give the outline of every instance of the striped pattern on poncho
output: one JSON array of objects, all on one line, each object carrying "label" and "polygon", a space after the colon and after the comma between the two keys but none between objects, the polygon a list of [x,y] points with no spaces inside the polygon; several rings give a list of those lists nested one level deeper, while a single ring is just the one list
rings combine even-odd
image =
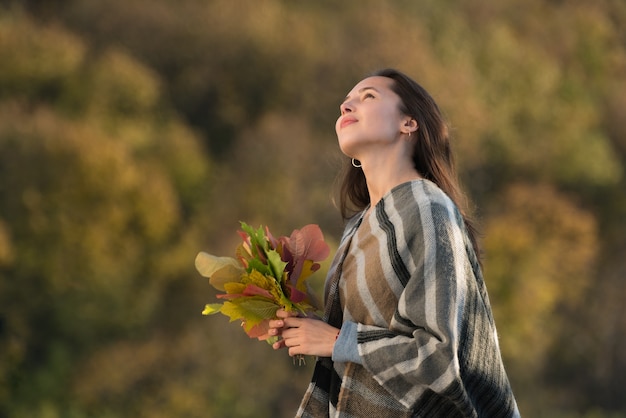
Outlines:
[{"label": "striped pattern on poncho", "polygon": [[318,358],[312,381],[297,414],[303,417],[497,417],[520,417],[515,400],[501,359],[495,326],[482,274],[459,212],[451,200],[431,181],[417,180],[399,185],[390,192],[370,211],[365,211],[348,222],[327,279],[325,293],[325,320],[338,328],[345,321],[356,322],[358,331],[358,349],[362,364],[333,362],[328,358]]}]

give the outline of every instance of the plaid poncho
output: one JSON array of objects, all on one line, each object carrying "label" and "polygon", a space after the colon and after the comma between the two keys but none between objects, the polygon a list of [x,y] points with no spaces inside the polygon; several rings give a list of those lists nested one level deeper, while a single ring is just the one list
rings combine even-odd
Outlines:
[{"label": "plaid poncho", "polygon": [[495,325],[480,267],[465,229],[462,217],[453,203],[433,182],[417,180],[399,185],[390,192],[370,211],[365,211],[348,222],[338,250],[327,277],[325,292],[325,320],[336,328],[348,321],[356,325],[359,362],[334,362],[329,358],[318,358],[313,377],[298,412],[298,417],[446,417],[520,417],[500,355]]}]

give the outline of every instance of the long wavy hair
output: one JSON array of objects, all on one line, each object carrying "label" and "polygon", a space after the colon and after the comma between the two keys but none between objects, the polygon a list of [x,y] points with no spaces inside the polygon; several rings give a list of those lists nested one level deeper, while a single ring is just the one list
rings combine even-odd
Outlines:
[{"label": "long wavy hair", "polygon": [[[448,127],[436,102],[423,87],[406,75],[396,69],[383,69],[371,75],[391,78],[394,82],[391,89],[401,98],[400,112],[413,118],[418,122],[417,139],[412,158],[415,168],[421,176],[433,182],[448,195],[458,208],[462,216],[476,254],[480,258],[480,253],[476,229],[470,213],[469,202],[459,183],[450,144]],[[339,208],[344,219],[347,219],[366,208],[371,203],[363,170],[353,168],[349,159],[344,159],[343,167],[337,179],[339,198]]]}]

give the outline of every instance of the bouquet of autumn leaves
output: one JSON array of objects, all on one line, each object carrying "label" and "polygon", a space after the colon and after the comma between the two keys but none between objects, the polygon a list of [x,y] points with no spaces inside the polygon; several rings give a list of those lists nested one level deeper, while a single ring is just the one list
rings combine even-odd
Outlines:
[{"label": "bouquet of autumn leaves", "polygon": [[308,291],[306,280],[321,267],[319,263],[327,258],[330,251],[319,226],[311,224],[292,232],[291,236],[274,238],[267,227],[255,229],[242,222],[241,226],[242,230],[238,232],[242,239],[236,250],[236,257],[218,257],[201,251],[197,256],[194,264],[201,275],[208,278],[210,285],[223,293],[216,296],[224,302],[206,305],[202,315],[210,315],[220,312],[232,321],[240,320],[244,330],[252,338],[267,339],[268,320],[274,318],[279,307],[289,311],[298,311],[306,316],[316,311],[316,307]]}]

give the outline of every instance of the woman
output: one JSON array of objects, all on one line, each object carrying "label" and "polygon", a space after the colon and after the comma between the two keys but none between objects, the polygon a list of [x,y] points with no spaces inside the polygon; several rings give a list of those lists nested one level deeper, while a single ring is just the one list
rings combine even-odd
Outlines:
[{"label": "woman", "polygon": [[329,270],[325,290],[325,315],[323,320],[296,317],[282,310],[277,313],[278,319],[270,322],[270,335],[281,335],[274,349],[287,348],[291,356],[310,355],[318,356],[313,378],[297,414],[303,417],[495,417],[518,417],[519,413],[501,360],[495,326],[478,258],[479,251],[474,229],[465,212],[466,206],[458,185],[450,149],[447,129],[436,103],[424,89],[405,75],[395,70],[384,70],[359,82],[344,99],[336,128],[340,150],[353,161],[341,182],[340,208],[347,223],[337,254]]}]

